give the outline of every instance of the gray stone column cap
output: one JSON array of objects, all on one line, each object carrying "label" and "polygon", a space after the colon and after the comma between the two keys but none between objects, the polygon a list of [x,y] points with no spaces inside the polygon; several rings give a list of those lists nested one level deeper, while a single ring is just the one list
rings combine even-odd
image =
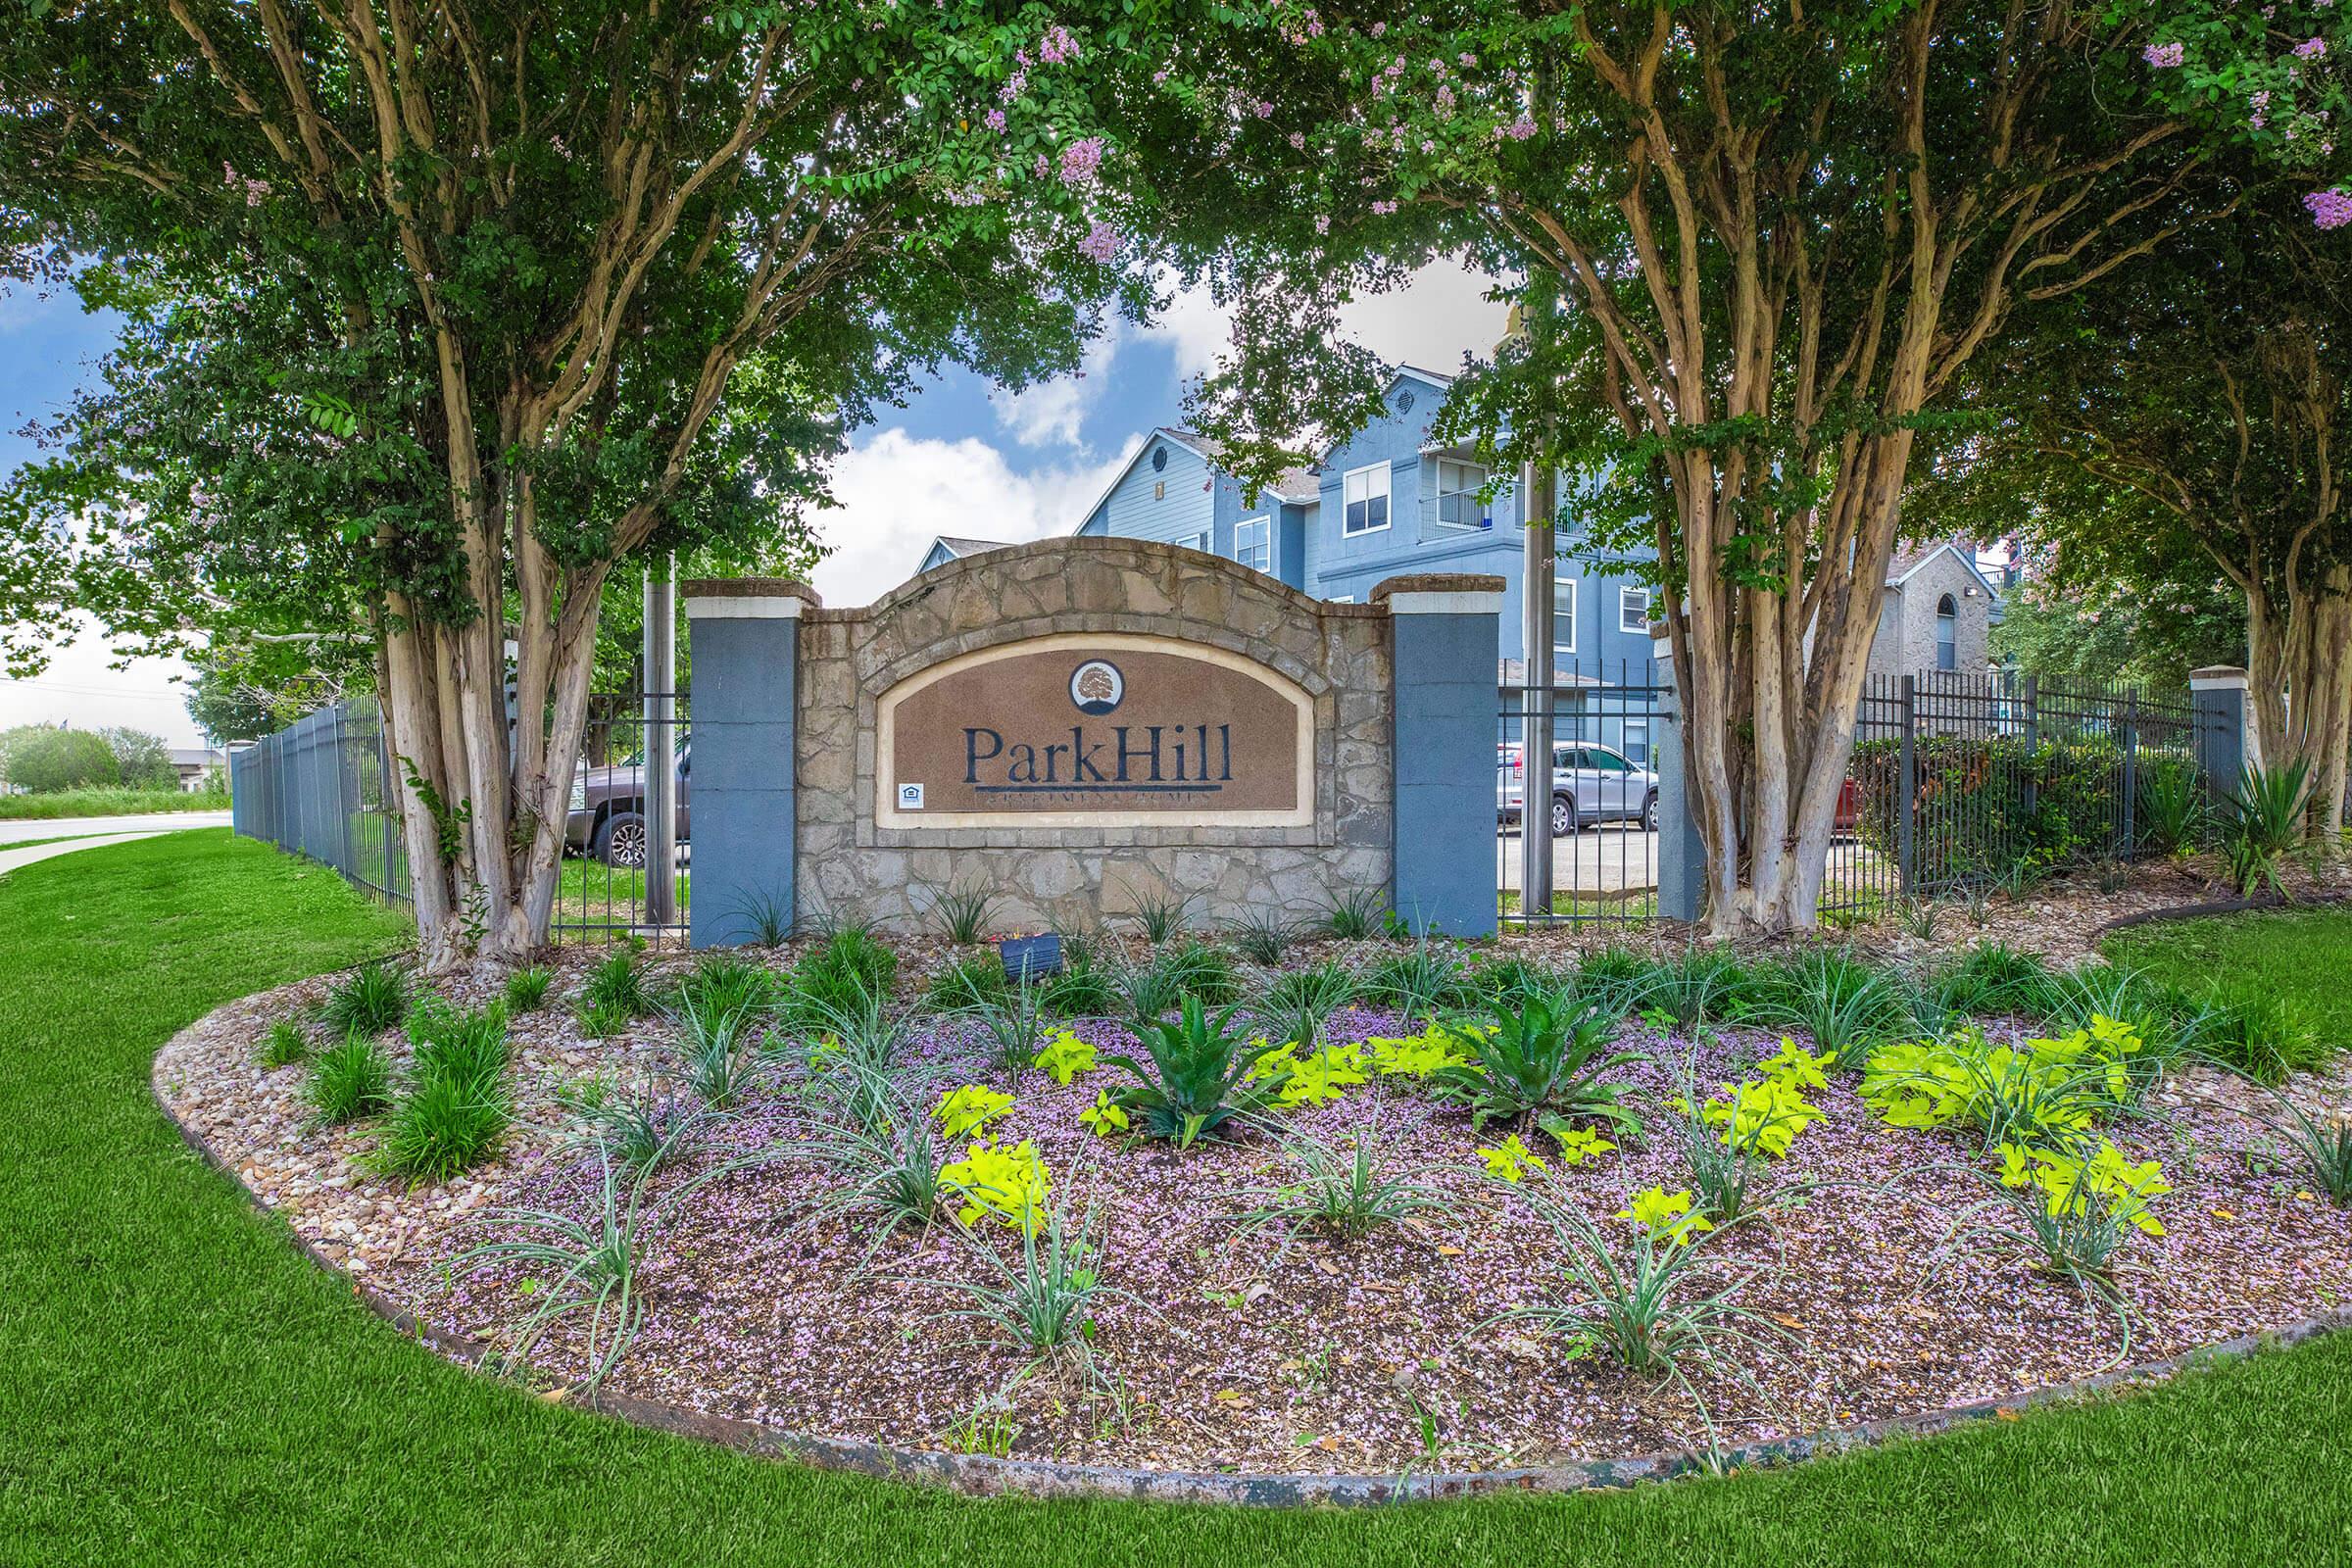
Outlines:
[{"label": "gray stone column cap", "polygon": [[2237,666],[2209,666],[2190,671],[2188,682],[2191,691],[2221,690],[2246,690],[2249,683],[2248,670]]},{"label": "gray stone column cap", "polygon": [[691,579],[678,584],[690,619],[744,618],[799,618],[822,603],[813,589],[796,579],[772,577],[742,577],[711,579]]},{"label": "gray stone column cap", "polygon": [[1370,593],[1369,603],[1386,608],[1393,614],[1431,613],[1500,613],[1506,581],[1499,575],[1468,573],[1426,573],[1401,575],[1381,580]]}]

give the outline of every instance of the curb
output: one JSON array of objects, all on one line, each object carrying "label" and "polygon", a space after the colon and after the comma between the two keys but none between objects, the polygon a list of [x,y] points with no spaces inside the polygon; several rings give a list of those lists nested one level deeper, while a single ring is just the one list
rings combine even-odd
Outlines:
[{"label": "curb", "polygon": [[[2023,1411],[2159,1383],[2202,1366],[2352,1329],[2352,1305],[2323,1315],[2021,1395],[1747,1444],[1725,1450],[1716,1466],[1688,1451],[1488,1471],[1421,1474],[1233,1474],[1071,1464],[918,1449],[801,1433],[610,1391],[592,1396],[581,1405],[633,1423],[758,1456],[795,1460],[816,1468],[931,1485],[978,1495],[1216,1503],[1255,1507],[1358,1506],[1509,1494],[1558,1494],[1626,1487],[1722,1471],[1779,1467],[1995,1419],[2014,1419]],[[438,1328],[340,1267],[289,1225],[286,1233],[311,1263],[347,1283],[358,1300],[401,1335],[467,1367],[477,1366],[494,1348]],[[192,1150],[263,1214],[279,1218],[167,1103],[151,1063],[149,1090],[156,1107]],[[210,1013],[173,1036],[167,1048],[209,1022]]]}]

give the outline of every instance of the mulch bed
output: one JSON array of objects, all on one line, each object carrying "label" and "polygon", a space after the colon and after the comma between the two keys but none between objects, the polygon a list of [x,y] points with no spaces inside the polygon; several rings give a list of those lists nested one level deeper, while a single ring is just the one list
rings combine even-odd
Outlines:
[{"label": "mulch bed", "polygon": [[[1289,1116],[1294,1135],[1373,1130],[1390,1158],[1447,1195],[1450,1208],[1351,1243],[1238,1224],[1291,1165],[1267,1134],[1190,1152],[1098,1141],[1076,1118],[1116,1076],[1105,1069],[1062,1087],[1025,1073],[1000,1137],[1034,1140],[1065,1211],[1101,1213],[1105,1283],[1134,1296],[1101,1301],[1093,1347],[1116,1393],[1067,1367],[1029,1370],[1028,1356],[941,1314],[962,1303],[946,1282],[983,1277],[970,1242],[944,1224],[868,1249],[865,1234],[812,1213],[822,1177],[791,1160],[722,1177],[667,1212],[642,1254],[647,1324],[611,1383],[619,1392],[794,1431],[919,1448],[956,1446],[958,1423],[1001,1400],[1017,1458],[1253,1473],[1476,1470],[1727,1444],[2019,1394],[2092,1374],[2125,1354],[2116,1312],[2024,1263],[1952,1244],[1953,1217],[1983,1196],[1964,1139],[1886,1128],[1842,1080],[1811,1097],[1827,1113],[1768,1174],[1774,1189],[1826,1182],[1799,1206],[1707,1246],[1714,1280],[1754,1275],[1743,1296],[1787,1340],[1738,1357],[1741,1375],[1696,1367],[1688,1383],[1639,1376],[1498,1313],[1567,1292],[1552,1233],[1484,1176],[1466,1115],[1378,1077],[1337,1104]],[[448,1332],[498,1343],[537,1304],[519,1275],[456,1271],[466,1249],[500,1232],[490,1211],[514,1203],[589,1213],[602,1179],[557,1091],[600,1073],[626,1087],[655,1082],[675,1059],[666,1025],[644,1021],[616,1040],[583,1041],[565,1010],[593,954],[563,957],[555,1001],[513,1024],[518,1122],[500,1157],[447,1187],[407,1190],[365,1173],[371,1133],[309,1126],[300,1067],[263,1072],[250,1053],[270,1021],[304,1010],[324,989],[316,981],[234,1004],[168,1048],[156,1062],[157,1091],[177,1117],[327,1256]],[[2352,1276],[2352,1222],[2307,1189],[2224,1083],[2196,1071],[2157,1092],[2146,1116],[2110,1129],[2133,1158],[2160,1158],[2176,1191],[2157,1201],[2166,1236],[2133,1238],[2117,1283],[2132,1306],[2132,1361],[2147,1361],[2338,1307]],[[1626,1072],[1645,1111],[1674,1088],[1667,1062],[1692,1054],[1702,1087],[1737,1078],[1780,1040],[1741,1029],[1696,1044],[1628,1024],[1623,1043],[1663,1058]],[[1669,1138],[1562,1173],[1587,1213],[1613,1238],[1632,1234],[1613,1214],[1640,1189],[1690,1185]],[[790,1134],[798,1100],[781,1063],[698,1160],[756,1152]],[[910,1056],[948,1084],[1000,1082],[967,1026],[939,1022],[916,1036]],[[563,1384],[582,1366],[574,1330],[540,1345],[534,1374]],[[1416,1032],[1390,1016],[1355,1009],[1336,1021],[1335,1039]],[[907,985],[948,956],[935,943],[906,955]],[[2344,1104],[2341,1078],[2297,1086],[2311,1103]],[[461,1004],[487,1001],[488,985],[461,980],[441,988]],[[1079,1028],[1107,1052],[1126,1043],[1114,1024]],[[2075,911],[2079,930],[2115,915],[2104,906]],[[657,1194],[697,1174],[693,1164],[658,1179]],[[1008,1256],[1015,1233],[991,1228],[990,1241]]]}]

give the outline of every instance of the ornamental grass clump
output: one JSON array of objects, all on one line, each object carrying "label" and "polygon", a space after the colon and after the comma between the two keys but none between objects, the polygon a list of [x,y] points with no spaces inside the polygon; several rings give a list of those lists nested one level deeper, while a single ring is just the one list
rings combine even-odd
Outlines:
[{"label": "ornamental grass clump", "polygon": [[1649,957],[1624,947],[1613,946],[1584,957],[1567,983],[1577,1000],[1596,1013],[1614,1018],[1628,1015],[1640,1008],[1661,967]]},{"label": "ornamental grass clump", "polygon": [[929,912],[930,921],[936,930],[954,944],[968,946],[978,943],[987,937],[995,911],[1001,901],[995,892],[979,885],[946,890],[935,895]]},{"label": "ornamental grass clump", "polygon": [[630,1018],[646,1014],[651,1006],[635,952],[625,947],[613,951],[592,970],[583,988],[580,1000],[583,1011],[600,1008],[602,1016]]},{"label": "ornamental grass clump", "polygon": [[534,1010],[543,1004],[552,986],[554,976],[552,970],[544,966],[531,966],[516,970],[509,976],[503,993],[511,1013],[522,1013]]},{"label": "ornamental grass clump", "polygon": [[1332,1016],[1355,1002],[1361,993],[1357,977],[1340,963],[1328,961],[1278,976],[1251,1011],[1260,1031],[1270,1040],[1311,1050],[1321,1044]]},{"label": "ornamental grass clump", "polygon": [[1688,1033],[1730,1016],[1750,985],[1750,971],[1730,953],[1722,948],[1692,947],[1648,970],[1632,1002],[1645,1016],[1655,1012],[1675,1030]]},{"label": "ornamental grass clump", "polygon": [[400,1023],[408,1013],[412,995],[406,972],[388,961],[374,960],[363,964],[333,986],[318,1011],[321,1024],[333,1034],[346,1037],[354,1032],[372,1035]]},{"label": "ornamental grass clump", "polygon": [[1006,975],[1001,958],[991,951],[960,956],[936,973],[925,988],[924,1004],[936,1011],[975,1015],[984,1010],[998,1005],[1016,991],[1029,992],[1040,988],[1017,984]]},{"label": "ornamental grass clump", "polygon": [[2276,1112],[2264,1119],[2298,1160],[2313,1185],[2339,1206],[2352,1206],[2352,1115],[2344,1112],[2312,1114],[2281,1090],[2265,1086]]},{"label": "ornamental grass clump", "polygon": [[1378,936],[1385,930],[1389,910],[1385,895],[1377,890],[1354,890],[1336,897],[1328,906],[1321,924],[1322,934],[1337,940],[1365,940]]},{"label": "ornamental grass clump", "polygon": [[1913,1027],[1915,1013],[1906,988],[1897,977],[1843,952],[1816,949],[1790,963],[1762,965],[1754,976],[1755,996],[1741,1016],[1809,1034],[1817,1048],[1851,1065],[1859,1064],[1880,1042],[1896,1038]]},{"label": "ornamental grass clump", "polygon": [[460,1012],[443,1004],[419,1005],[411,1015],[409,1029],[414,1046],[412,1082],[391,1110],[375,1159],[382,1169],[415,1185],[444,1181],[482,1161],[494,1152],[513,1121],[512,1101],[504,1079],[509,1059],[508,1022],[503,1003],[475,1012]]},{"label": "ornamental grass clump", "polygon": [[1617,1017],[1567,989],[1547,996],[1528,995],[1515,1005],[1498,1003],[1475,1022],[1456,1027],[1454,1036],[1466,1060],[1438,1068],[1425,1079],[1434,1096],[1468,1106],[1474,1130],[1493,1120],[1528,1120],[1554,1133],[1580,1119],[1606,1121],[1629,1137],[1640,1138],[1642,1122],[1624,1102],[1630,1086],[1606,1081],[1604,1075],[1646,1058],[1641,1052],[1611,1052]]},{"label": "ornamental grass clump", "polygon": [[1134,896],[1132,914],[1146,940],[1154,946],[1171,941],[1185,930],[1194,900],[1172,895],[1142,894]]},{"label": "ornamental grass clump", "polygon": [[1092,1206],[1073,1223],[1058,1206],[1052,1206],[1034,1224],[1024,1227],[1009,1259],[1002,1247],[960,1225],[965,1253],[981,1277],[924,1282],[956,1294],[965,1304],[937,1313],[938,1318],[967,1322],[983,1333],[1008,1342],[1041,1361],[1068,1360],[1096,1387],[1107,1386],[1108,1380],[1095,1353],[1099,1305],[1112,1298],[1143,1305],[1131,1293],[1107,1286],[1104,1279],[1106,1226]]},{"label": "ornamental grass clump", "polygon": [[648,1171],[622,1182],[622,1168],[600,1152],[601,1184],[596,1206],[586,1218],[531,1207],[502,1207],[482,1217],[481,1227],[510,1233],[471,1249],[457,1261],[461,1272],[476,1273],[493,1268],[529,1270],[524,1282],[540,1303],[518,1327],[498,1358],[504,1370],[518,1371],[543,1336],[561,1320],[585,1315],[582,1349],[588,1370],[581,1387],[599,1387],[626,1354],[644,1321],[645,1301],[637,1282],[642,1238],[667,1200],[647,1200]]},{"label": "ornamental grass clump", "polygon": [[757,1081],[758,1061],[746,1039],[751,1014],[740,1008],[729,1009],[702,1002],[692,989],[680,993],[668,1016],[679,1033],[678,1080],[705,1104],[714,1110],[729,1110],[747,1097]]},{"label": "ornamental grass clump", "polygon": [[860,1267],[898,1230],[930,1226],[950,1194],[926,1116],[916,1098],[923,1090],[903,1087],[887,1073],[847,1062],[824,1083],[822,1112],[807,1118],[805,1129],[788,1145],[788,1155],[823,1169],[830,1178],[822,1184],[814,1214],[863,1225],[869,1233]]},{"label": "ornamental grass clump", "polygon": [[592,1122],[593,1139],[606,1155],[635,1177],[649,1177],[692,1152],[710,1116],[702,1108],[681,1102],[647,1098],[618,1101],[601,1107]]},{"label": "ornamental grass clump", "polygon": [[1180,1002],[1176,1019],[1141,1015],[1129,1023],[1142,1055],[1116,1054],[1102,1056],[1102,1065],[1120,1070],[1134,1080],[1111,1094],[1112,1102],[1130,1118],[1134,1130],[1146,1137],[1168,1140],[1185,1150],[1203,1137],[1222,1137],[1236,1118],[1260,1113],[1272,1099],[1271,1088],[1250,1082],[1250,1068],[1274,1048],[1236,1025],[1233,1004],[1211,1013],[1198,997],[1187,996]]},{"label": "ornamental grass clump", "polygon": [[289,1020],[282,1019],[273,1024],[256,1048],[256,1060],[265,1069],[273,1069],[298,1063],[307,1058],[311,1044],[299,1027]]},{"label": "ornamental grass clump", "polygon": [[1245,914],[1227,934],[1232,945],[1248,961],[1266,967],[1279,965],[1285,954],[1298,935],[1295,924],[1278,910],[1253,909]]},{"label": "ornamental grass clump", "polygon": [[1950,960],[1930,970],[1914,993],[1914,1018],[1921,1029],[1938,1033],[1967,1017],[2043,1015],[2052,1004],[2062,982],[2040,956],[1993,941],[1975,944]]},{"label": "ornamental grass clump", "polygon": [[869,924],[839,922],[829,925],[821,942],[805,954],[776,987],[778,1015],[789,1030],[829,1027],[832,1015],[887,1004],[895,992],[898,956]]},{"label": "ornamental grass clump", "polygon": [[344,1124],[381,1112],[391,1103],[389,1059],[374,1040],[366,1034],[354,1033],[337,1045],[318,1053],[313,1060],[308,1096],[319,1121],[331,1125]]},{"label": "ornamental grass clump", "polygon": [[1255,1203],[1239,1221],[1244,1235],[1276,1225],[1289,1234],[1312,1227],[1345,1241],[1359,1241],[1378,1227],[1419,1215],[1450,1213],[1453,1202],[1446,1193],[1415,1179],[1415,1173],[1398,1168],[1383,1150],[1373,1127],[1359,1126],[1339,1140],[1302,1136],[1284,1140],[1283,1152],[1295,1174],[1276,1186],[1248,1189],[1240,1197]]},{"label": "ornamental grass clump", "polygon": [[1105,1017],[1115,1012],[1121,998],[1112,972],[1099,959],[1091,943],[1076,934],[1062,935],[1063,967],[1060,973],[1046,977],[1042,983],[1047,1010],[1062,1018]]},{"label": "ornamental grass clump", "polygon": [[1432,1020],[1443,1010],[1474,1005],[1478,998],[1468,969],[1449,952],[1423,939],[1405,952],[1383,957],[1364,974],[1360,987],[1364,997],[1409,1020]]},{"label": "ornamental grass clump", "polygon": [[732,955],[707,955],[679,984],[677,996],[708,1015],[740,1014],[749,1019],[766,1010],[773,1001],[773,978],[768,970]]},{"label": "ornamental grass clump", "polygon": [[1635,1195],[1616,1218],[1627,1230],[1605,1234],[1582,1209],[1575,1190],[1553,1173],[1502,1188],[1544,1223],[1557,1241],[1561,1280],[1544,1282],[1537,1300],[1495,1315],[1480,1327],[1511,1320],[1529,1321],[1575,1344],[1596,1348],[1633,1372],[1671,1374],[1695,1400],[1698,1396],[1688,1375],[1698,1369],[1757,1387],[1746,1365],[1755,1352],[1780,1353],[1793,1343],[1783,1329],[1740,1300],[1757,1273],[1727,1273],[1710,1265],[1710,1247],[1747,1221],[1711,1222],[1693,1203],[1690,1191],[1668,1194],[1656,1186]]},{"label": "ornamental grass clump", "polygon": [[950,1010],[959,1018],[976,1023],[988,1038],[997,1069],[1016,1088],[1022,1073],[1035,1064],[1040,1043],[1048,1028],[1047,993],[1043,984],[1006,982],[994,996]]}]

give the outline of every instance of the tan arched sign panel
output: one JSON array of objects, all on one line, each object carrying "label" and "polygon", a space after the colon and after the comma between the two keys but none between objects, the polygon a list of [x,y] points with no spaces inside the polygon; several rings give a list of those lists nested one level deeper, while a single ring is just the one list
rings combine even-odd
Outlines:
[{"label": "tan arched sign panel", "polygon": [[980,650],[930,667],[892,688],[878,700],[875,822],[881,828],[1201,826],[1312,826],[1314,710],[1306,691],[1238,653],[1177,639],[1126,634],[1059,634]]}]

